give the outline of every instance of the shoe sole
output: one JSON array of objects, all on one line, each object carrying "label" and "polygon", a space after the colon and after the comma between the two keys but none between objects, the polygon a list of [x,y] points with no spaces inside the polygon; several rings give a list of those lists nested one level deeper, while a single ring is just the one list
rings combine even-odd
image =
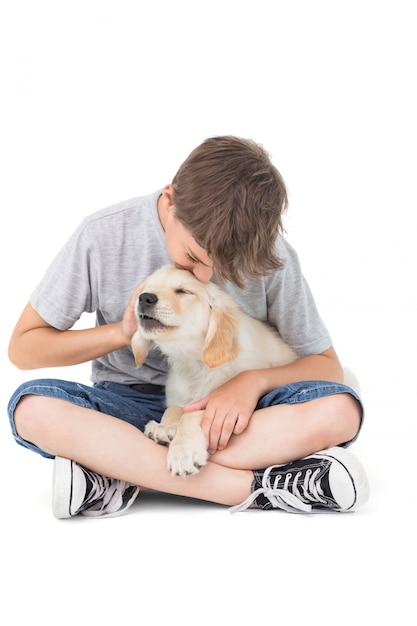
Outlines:
[{"label": "shoe sole", "polygon": [[[75,515],[79,507],[74,501],[76,494],[74,494],[74,464],[72,460],[57,456],[54,460],[53,480],[52,491],[52,507],[53,515],[58,519],[65,519]],[[82,493],[81,495],[81,500],[82,502]]]},{"label": "shoe sole", "polygon": [[[327,458],[333,461],[329,475],[330,487],[333,495],[339,506],[341,511],[350,511],[355,509],[364,504],[369,499],[369,486],[365,471],[361,463],[354,455],[343,448],[339,447],[334,447],[309,456],[317,458]],[[348,475],[348,481],[345,480]]]}]

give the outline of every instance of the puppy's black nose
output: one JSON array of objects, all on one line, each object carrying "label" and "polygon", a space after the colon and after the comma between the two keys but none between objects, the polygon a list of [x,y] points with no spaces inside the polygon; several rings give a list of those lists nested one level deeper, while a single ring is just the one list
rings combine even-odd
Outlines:
[{"label": "puppy's black nose", "polygon": [[139,297],[139,307],[141,311],[145,311],[153,306],[158,302],[158,298],[156,294],[144,292],[145,293],[140,294]]}]

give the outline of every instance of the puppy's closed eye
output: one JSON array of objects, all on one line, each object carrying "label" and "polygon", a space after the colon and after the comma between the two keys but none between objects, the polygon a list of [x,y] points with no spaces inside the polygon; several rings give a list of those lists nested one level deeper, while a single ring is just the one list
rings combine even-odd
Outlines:
[{"label": "puppy's closed eye", "polygon": [[179,295],[189,294],[192,295],[192,292],[188,290],[181,288],[179,288],[175,290],[175,293]]}]

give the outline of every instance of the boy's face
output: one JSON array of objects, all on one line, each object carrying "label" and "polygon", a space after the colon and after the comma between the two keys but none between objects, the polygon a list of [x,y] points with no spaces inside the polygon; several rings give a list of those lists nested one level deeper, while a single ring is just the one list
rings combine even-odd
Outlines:
[{"label": "boy's face", "polygon": [[172,261],[176,267],[187,270],[193,273],[198,280],[204,283],[209,282],[213,273],[213,265],[211,260],[204,249],[199,246],[189,232],[175,217],[173,213],[169,213],[165,225],[165,234],[167,251]]},{"label": "boy's face", "polygon": [[213,263],[203,248],[199,246],[188,230],[175,218],[175,208],[173,204],[173,189],[172,185],[167,185],[164,189],[158,201],[158,215],[162,226],[165,232],[165,236],[167,251],[171,260],[176,267],[187,270],[193,273],[198,280],[204,283],[208,282],[212,276],[213,272]]}]

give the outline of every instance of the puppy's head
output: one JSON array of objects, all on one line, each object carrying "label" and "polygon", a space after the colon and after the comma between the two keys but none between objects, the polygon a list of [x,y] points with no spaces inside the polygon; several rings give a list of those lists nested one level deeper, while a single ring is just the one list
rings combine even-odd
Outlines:
[{"label": "puppy's head", "polygon": [[174,359],[177,353],[190,358],[202,358],[207,367],[217,367],[235,358],[237,354],[238,345],[236,333],[237,329],[237,319],[236,306],[228,296],[212,283],[204,284],[197,280],[190,272],[165,265],[147,278],[141,285],[141,291],[135,303],[135,313],[138,323],[138,329],[132,339],[132,348],[137,366],[142,365],[149,351],[156,345],[165,355]]}]

